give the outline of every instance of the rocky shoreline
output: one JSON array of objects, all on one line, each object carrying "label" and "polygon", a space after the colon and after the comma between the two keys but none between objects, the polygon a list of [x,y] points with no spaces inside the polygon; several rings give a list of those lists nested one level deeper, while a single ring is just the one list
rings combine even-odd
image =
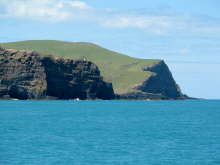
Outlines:
[{"label": "rocky shoreline", "polygon": [[135,92],[120,94],[115,94],[112,83],[104,81],[99,69],[94,63],[83,59],[81,60],[63,59],[50,55],[46,56],[34,51],[25,51],[10,49],[6,49],[0,48],[0,99],[19,99],[24,100],[28,99],[41,100],[70,99],[91,100],[100,99],[107,100],[118,99],[141,100],[151,99],[156,100],[181,99],[188,99],[189,97],[183,94],[173,78],[168,66],[162,61],[152,67],[142,68],[143,71],[152,72],[152,76],[135,88]]},{"label": "rocky shoreline", "polygon": [[0,49],[0,98],[15,98],[24,100],[27,99],[76,99],[76,98],[84,100],[87,99],[114,99],[115,95],[111,83],[105,82],[101,76],[98,67],[90,61],[79,60],[73,61],[75,60],[57,58],[52,56],[42,56],[38,53],[33,51],[21,51],[5,49]]}]

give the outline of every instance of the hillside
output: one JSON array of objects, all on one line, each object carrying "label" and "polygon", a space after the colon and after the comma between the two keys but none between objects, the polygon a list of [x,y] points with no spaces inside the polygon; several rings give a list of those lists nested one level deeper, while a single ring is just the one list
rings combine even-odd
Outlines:
[{"label": "hillside", "polygon": [[135,87],[141,84],[147,80],[153,73],[149,71],[143,71],[143,68],[150,67],[158,64],[162,60],[158,60],[140,59],[134,58],[108,50],[97,45],[91,43],[73,42],[53,41],[47,40],[42,41],[26,41],[18,42],[4,43],[0,44],[0,46],[6,48],[22,50],[32,50],[37,51],[43,54],[50,54],[61,57],[65,58],[78,59],[86,58],[88,60],[94,62],[98,66],[101,71],[101,73],[106,81],[112,82],[115,92],[116,93],[121,94],[130,92],[134,92],[136,91]]}]

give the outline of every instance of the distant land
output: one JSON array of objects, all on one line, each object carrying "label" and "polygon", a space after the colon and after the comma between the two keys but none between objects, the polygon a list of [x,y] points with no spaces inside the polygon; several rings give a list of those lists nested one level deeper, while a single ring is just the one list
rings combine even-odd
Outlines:
[{"label": "distant land", "polygon": [[[115,94],[115,98],[124,99],[184,99],[189,98],[182,93],[179,87],[176,83],[168,67],[163,60],[147,59],[143,59],[133,58],[126,55],[115,52],[101,47],[97,45],[92,43],[76,42],[69,42],[49,40],[35,40],[31,41],[26,41],[6,43],[1,43],[0,46],[2,47],[0,55],[1,56],[0,69],[3,74],[5,68],[7,68],[10,64],[5,64],[6,56],[10,63],[10,58],[13,62],[12,61],[11,65],[20,65],[19,63],[15,62],[17,58],[24,58],[16,56],[20,53],[15,53],[15,50],[25,50],[21,52],[29,52],[29,55],[33,53],[32,51],[40,52],[39,53],[41,57],[46,57],[50,56],[55,59],[59,57],[66,60],[71,59],[75,61],[90,61],[96,65],[97,65],[100,71],[100,76],[103,76],[103,82],[112,83],[113,89]],[[0,81],[5,80],[4,75],[0,75]],[[10,55],[10,51],[14,52],[9,58],[6,52]],[[108,98],[112,100],[112,96]],[[8,49],[15,49],[13,50],[6,50]]]}]

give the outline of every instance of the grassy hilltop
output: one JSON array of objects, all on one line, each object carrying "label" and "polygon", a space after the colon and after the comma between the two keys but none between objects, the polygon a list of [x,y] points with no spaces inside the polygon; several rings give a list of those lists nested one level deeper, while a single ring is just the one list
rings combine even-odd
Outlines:
[{"label": "grassy hilltop", "polygon": [[151,72],[146,72],[142,71],[142,67],[146,66],[150,66],[156,64],[161,60],[150,60],[134,58],[115,52],[108,50],[97,45],[91,43],[75,42],[69,42],[46,40],[38,40],[36,41],[27,41],[6,43],[2,43],[1,46],[5,48],[17,49],[20,50],[34,50],[39,52],[43,54],[49,54],[65,58],[80,59],[84,57],[89,60],[95,63],[100,69],[101,73],[106,81],[112,81],[115,92],[120,94],[134,91],[134,87],[141,83],[149,77],[151,76]]}]

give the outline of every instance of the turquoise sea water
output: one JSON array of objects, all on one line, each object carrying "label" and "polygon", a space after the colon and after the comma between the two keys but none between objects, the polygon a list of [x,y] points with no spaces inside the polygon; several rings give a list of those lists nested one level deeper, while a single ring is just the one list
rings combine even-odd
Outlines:
[{"label": "turquoise sea water", "polygon": [[77,101],[0,101],[0,165],[220,165],[220,101],[195,101]]}]

